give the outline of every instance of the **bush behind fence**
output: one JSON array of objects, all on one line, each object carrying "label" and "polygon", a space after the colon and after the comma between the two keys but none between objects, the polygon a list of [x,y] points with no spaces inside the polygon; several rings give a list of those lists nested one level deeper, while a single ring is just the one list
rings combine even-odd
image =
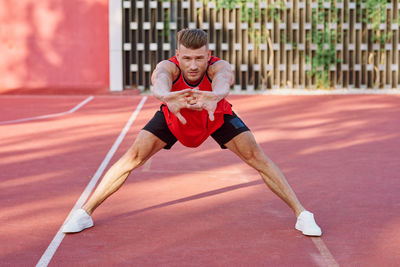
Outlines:
[{"label": "bush behind fence", "polygon": [[183,28],[201,28],[209,34],[209,44],[213,54],[230,62],[236,77],[235,91],[254,91],[281,88],[311,89],[316,88],[361,88],[400,88],[399,56],[400,52],[399,35],[399,16],[400,8],[397,1],[368,0],[352,1],[347,0],[315,1],[228,0],[188,1],[175,0],[167,1],[144,1],[124,0],[123,4],[124,38],[123,42],[124,60],[124,82],[126,88],[135,87],[144,90],[150,88],[150,76],[157,63],[172,56],[175,50],[176,42],[175,38],[177,31]]}]

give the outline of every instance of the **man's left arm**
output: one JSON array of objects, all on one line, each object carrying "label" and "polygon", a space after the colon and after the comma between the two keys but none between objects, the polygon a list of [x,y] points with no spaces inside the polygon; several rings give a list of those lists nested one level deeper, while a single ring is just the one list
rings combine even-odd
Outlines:
[{"label": "man's left arm", "polygon": [[231,66],[228,62],[223,60],[219,60],[209,67],[208,72],[209,77],[212,81],[212,87],[213,93],[217,96],[218,100],[217,102],[218,102],[223,99],[228,95],[230,91],[230,87],[233,85],[234,81],[234,75],[232,71]]},{"label": "man's left arm", "polygon": [[191,105],[191,108],[195,110],[200,110],[204,109],[208,111],[209,117],[212,122],[214,119],[214,113],[216,109],[218,102],[225,98],[229,94],[231,85],[234,83],[234,76],[229,63],[225,61],[221,60],[216,62],[208,68],[208,75],[212,81],[212,92],[207,91],[193,90],[193,95],[195,99],[195,104]]}]

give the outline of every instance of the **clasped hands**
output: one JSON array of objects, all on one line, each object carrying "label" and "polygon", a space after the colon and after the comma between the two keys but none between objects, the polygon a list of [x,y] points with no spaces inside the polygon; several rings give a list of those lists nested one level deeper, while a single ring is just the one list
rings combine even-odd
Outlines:
[{"label": "clasped hands", "polygon": [[185,108],[198,111],[205,110],[208,112],[209,119],[212,121],[214,120],[214,113],[216,109],[219,100],[216,94],[210,91],[200,91],[197,87],[193,89],[185,89],[180,91],[174,92],[170,92],[164,99],[167,105],[169,110],[177,117],[182,124],[186,124],[187,122],[180,112],[181,108]]}]

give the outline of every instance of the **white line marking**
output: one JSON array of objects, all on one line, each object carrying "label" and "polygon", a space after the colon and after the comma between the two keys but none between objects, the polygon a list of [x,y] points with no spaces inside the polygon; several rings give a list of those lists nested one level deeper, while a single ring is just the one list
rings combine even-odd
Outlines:
[{"label": "white line marking", "polygon": [[[104,171],[117,149],[132,125],[147,99],[147,96],[144,96],[134,112],[133,113],[118,137],[109,151],[98,169],[86,187],[78,200],[70,212],[68,216],[62,225],[66,224],[65,223],[74,211],[82,206],[87,199],[93,189],[102,175]],[[36,266],[39,267],[46,266],[48,265],[65,236],[61,231],[62,226],[61,226],[53,239],[39,261]]]},{"label": "white line marking", "polygon": [[11,120],[0,122],[0,125],[11,124],[29,121],[44,119],[61,116],[73,113],[74,112],[81,108],[82,106],[86,104],[94,98],[93,96],[90,96],[70,110],[69,111],[51,114],[43,115],[34,117],[19,119],[15,120]]},{"label": "white line marking", "polygon": [[315,245],[326,262],[327,266],[330,267],[339,267],[339,265],[321,238],[317,237],[311,237],[311,239]]}]

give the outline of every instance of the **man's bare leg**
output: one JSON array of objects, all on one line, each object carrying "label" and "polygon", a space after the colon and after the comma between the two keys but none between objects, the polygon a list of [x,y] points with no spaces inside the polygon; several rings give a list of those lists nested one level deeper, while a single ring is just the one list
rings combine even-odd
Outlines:
[{"label": "man's bare leg", "polygon": [[258,171],[266,184],[272,191],[288,204],[293,211],[297,217],[301,212],[305,210],[299,201],[294,192],[288,183],[285,177],[278,167],[267,157],[255,140],[251,132],[249,130],[238,135],[225,145],[229,149],[239,156],[244,161],[249,165]]},{"label": "man's bare leg", "polygon": [[305,210],[287,181],[285,177],[278,167],[267,157],[255,140],[253,135],[249,130],[238,135],[228,142],[225,146],[236,154],[249,165],[258,171],[268,187],[286,203],[292,209],[296,216],[297,220],[295,228],[300,231],[302,231],[304,235],[319,236],[322,234],[321,230],[314,220],[313,214]]},{"label": "man's bare leg", "polygon": [[126,180],[131,171],[142,165],[152,156],[163,148],[166,144],[153,134],[143,129],[138,135],[133,144],[129,149],[106,173],[92,195],[83,208],[90,216],[96,208],[106,199],[120,188]]},{"label": "man's bare leg", "polygon": [[120,188],[126,180],[129,175],[133,170],[142,165],[152,156],[163,148],[167,144],[146,130],[141,130],[138,135],[132,146],[128,150],[106,173],[85,205],[75,213],[63,228],[63,232],[68,233],[83,231],[86,228],[93,226],[93,222],[90,216],[97,207],[105,200]]}]

